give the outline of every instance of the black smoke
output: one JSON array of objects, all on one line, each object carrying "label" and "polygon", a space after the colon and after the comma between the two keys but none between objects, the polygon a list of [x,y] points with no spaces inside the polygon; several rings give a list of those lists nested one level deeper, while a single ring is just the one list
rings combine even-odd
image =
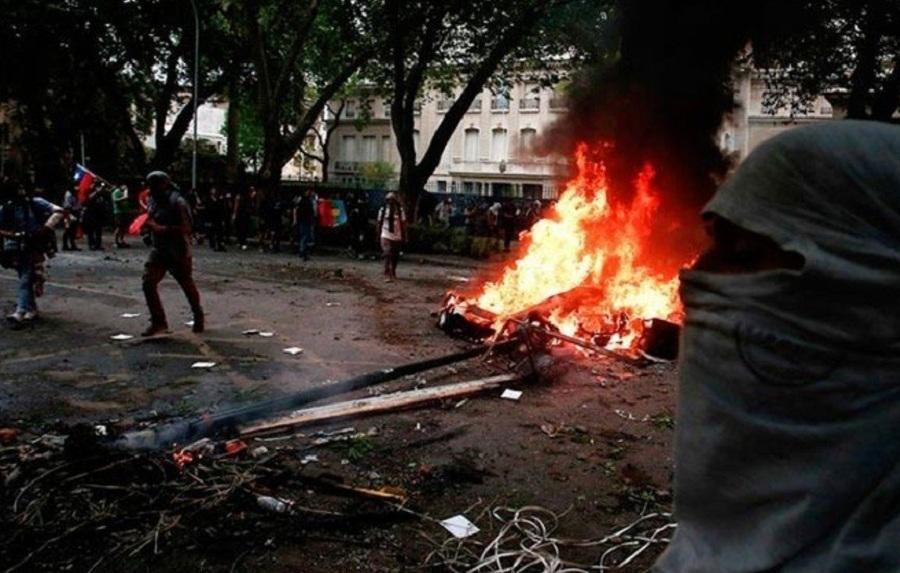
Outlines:
[{"label": "black smoke", "polygon": [[[760,5],[709,0],[619,0],[615,14],[617,42],[604,50],[604,57],[573,80],[567,117],[555,126],[548,141],[555,152],[573,153],[578,143],[589,143],[607,166],[612,201],[626,201],[630,196],[636,175],[647,162],[657,170],[656,183],[662,198],[659,221],[661,245],[674,233],[679,243],[695,242],[699,225],[698,211],[728,171],[731,159],[722,154],[715,140],[724,117],[735,108],[732,72],[736,60],[748,44],[757,22],[756,11],[766,9]],[[595,146],[597,142],[611,143],[610,147]],[[680,251],[672,256],[684,257]]]}]

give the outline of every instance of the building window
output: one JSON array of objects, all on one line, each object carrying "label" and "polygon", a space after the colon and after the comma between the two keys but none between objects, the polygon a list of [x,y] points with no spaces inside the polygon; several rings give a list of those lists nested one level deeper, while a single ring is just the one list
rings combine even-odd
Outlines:
[{"label": "building window", "polygon": [[502,128],[496,128],[492,130],[491,153],[491,161],[505,161],[507,158],[507,130]]},{"label": "building window", "polygon": [[519,155],[524,157],[530,154],[532,150],[536,136],[536,130],[533,128],[525,128],[520,131],[519,146]]},{"label": "building window", "polygon": [[446,112],[452,105],[454,100],[450,97],[443,95],[437,100],[437,111],[440,113]]},{"label": "building window", "polygon": [[451,181],[450,188],[450,192],[455,195],[458,191],[458,185],[456,181]]},{"label": "building window", "polygon": [[563,110],[567,108],[567,99],[564,86],[558,86],[553,89],[553,91],[549,101],[549,108],[552,110]]},{"label": "building window", "polygon": [[357,117],[357,105],[354,100],[347,101],[343,111],[343,117],[347,119],[353,119]]},{"label": "building window", "polygon": [[479,146],[479,130],[475,128],[470,128],[465,130],[464,135],[464,159],[468,162],[473,162],[478,160]]},{"label": "building window", "polygon": [[356,137],[352,135],[346,135],[342,137],[342,143],[340,156],[343,161],[356,161]]},{"label": "building window", "polygon": [[474,182],[470,181],[464,181],[463,184],[463,193],[466,194],[475,194],[475,186]]},{"label": "building window", "polygon": [[391,107],[392,103],[389,101],[385,100],[382,104],[383,116],[385,118],[391,118]]},{"label": "building window", "polygon": [[381,137],[381,145],[379,151],[379,160],[383,162],[390,162],[391,152],[391,137],[386,135]]},{"label": "building window", "polygon": [[536,85],[529,85],[525,87],[524,96],[519,101],[519,107],[521,111],[532,112],[538,111],[540,108],[540,87]]},{"label": "building window", "polygon": [[482,109],[482,100],[481,96],[477,96],[473,101],[471,105],[467,111],[467,113],[480,113]]},{"label": "building window", "polygon": [[365,135],[362,139],[363,148],[362,161],[367,162],[375,162],[377,159],[377,138],[373,135]]},{"label": "building window", "polygon": [[509,89],[502,86],[492,98],[491,105],[491,111],[504,112],[509,110],[510,102]]},{"label": "building window", "polygon": [[447,193],[447,181],[443,180],[439,180],[437,183],[437,192],[440,193]]},{"label": "building window", "polygon": [[416,129],[413,132],[413,142],[415,154],[416,159],[418,159],[420,155],[419,154],[421,141],[420,140],[420,131]]}]

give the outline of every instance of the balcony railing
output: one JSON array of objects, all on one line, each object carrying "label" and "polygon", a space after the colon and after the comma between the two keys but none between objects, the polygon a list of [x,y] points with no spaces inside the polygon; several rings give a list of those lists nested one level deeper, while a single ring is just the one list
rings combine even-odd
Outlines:
[{"label": "balcony railing", "polygon": [[508,111],[510,106],[509,98],[501,96],[493,97],[491,101],[491,111]]},{"label": "balcony railing", "polygon": [[480,113],[482,109],[482,100],[479,96],[478,98],[474,99],[471,105],[468,110],[468,113]]},{"label": "balcony railing", "polygon": [[519,109],[523,111],[538,111],[540,108],[540,97],[527,97],[519,99]]},{"label": "balcony railing", "polygon": [[353,161],[334,161],[334,170],[336,171],[357,172],[359,168],[359,162]]}]

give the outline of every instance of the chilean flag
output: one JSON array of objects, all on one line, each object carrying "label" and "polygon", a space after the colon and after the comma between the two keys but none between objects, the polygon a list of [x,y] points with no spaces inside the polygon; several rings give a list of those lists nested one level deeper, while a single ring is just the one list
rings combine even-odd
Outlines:
[{"label": "chilean flag", "polygon": [[318,224],[322,227],[331,228],[339,226],[347,223],[348,218],[345,204],[343,200],[336,200],[320,199],[318,202]]},{"label": "chilean flag", "polygon": [[77,186],[77,197],[80,203],[84,203],[88,198],[96,178],[94,174],[82,165],[76,163],[76,168],[74,176],[74,181]]}]

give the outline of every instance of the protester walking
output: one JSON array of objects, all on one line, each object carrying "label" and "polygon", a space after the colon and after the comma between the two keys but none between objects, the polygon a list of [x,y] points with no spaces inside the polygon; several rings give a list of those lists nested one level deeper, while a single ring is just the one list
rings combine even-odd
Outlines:
[{"label": "protester walking", "polygon": [[308,261],[313,239],[313,231],[316,221],[313,191],[308,189],[298,197],[295,204],[294,213],[294,223],[297,233],[297,238],[299,254],[304,261]]},{"label": "protester walking", "polygon": [[377,226],[379,233],[384,260],[384,273],[386,282],[391,282],[397,278],[396,271],[399,260],[401,246],[406,241],[406,220],[404,211],[396,192],[389,192],[386,197],[385,204],[379,209]]},{"label": "protester walking", "polygon": [[200,301],[200,296],[192,276],[192,250],[191,246],[192,218],[190,207],[187,201],[178,191],[166,173],[157,170],[146,177],[150,193],[148,208],[148,218],[144,228],[151,238],[152,248],[145,266],[143,278],[143,288],[152,322],[142,336],[150,336],[166,332],[168,328],[166,316],[157,289],[159,283],[168,272],[180,285],[190,305],[193,315],[193,332],[200,333],[204,331],[205,317]]},{"label": "protester walking", "polygon": [[16,309],[6,318],[16,325],[36,319],[38,310],[36,299],[43,294],[44,274],[44,263],[47,253],[52,253],[55,241],[53,229],[63,218],[63,209],[42,198],[32,196],[31,192],[19,182],[5,181],[2,186],[0,209],[0,237],[3,241],[0,253],[0,267],[16,269],[18,277],[18,285]]},{"label": "protester walking", "polygon": [[238,246],[245,251],[248,247],[247,241],[250,231],[252,208],[252,202],[255,198],[252,195],[250,191],[241,191],[235,197],[232,218]]},{"label": "protester walking", "polygon": [[506,199],[501,207],[499,217],[499,224],[503,234],[504,248],[504,252],[510,252],[510,246],[514,236],[517,224],[518,214],[516,206],[511,200]]}]

